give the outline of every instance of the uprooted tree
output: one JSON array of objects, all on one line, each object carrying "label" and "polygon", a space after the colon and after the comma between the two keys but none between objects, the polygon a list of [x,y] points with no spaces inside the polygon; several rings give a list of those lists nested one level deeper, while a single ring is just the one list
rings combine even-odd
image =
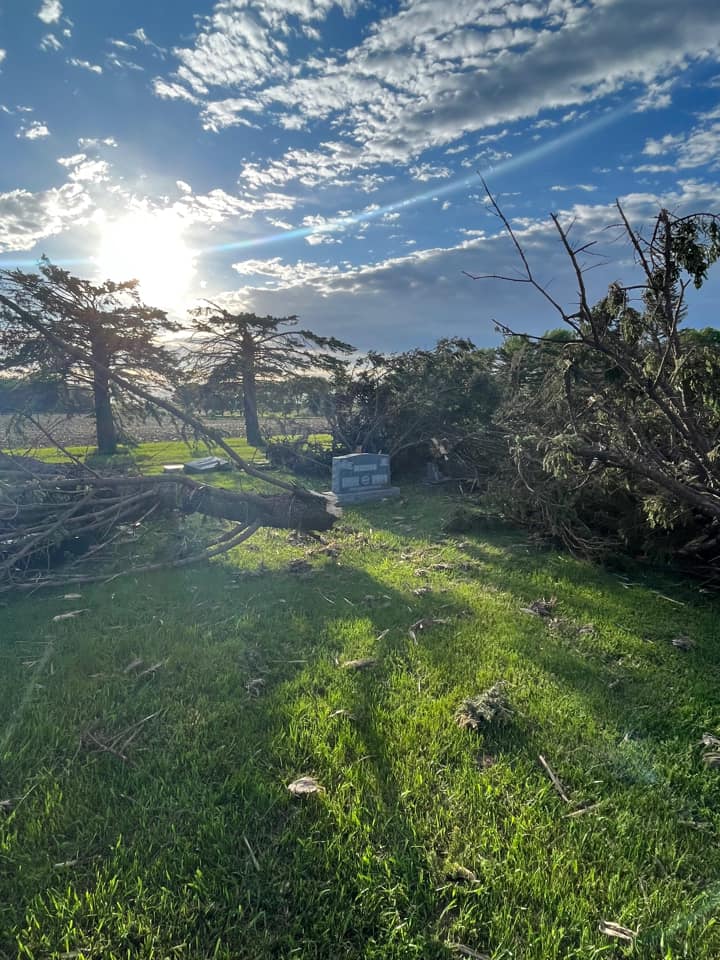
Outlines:
[{"label": "uprooted tree", "polygon": [[98,453],[105,455],[116,454],[118,442],[118,418],[123,411],[146,412],[145,405],[137,396],[119,388],[111,373],[158,387],[172,382],[177,365],[169,351],[158,342],[158,336],[180,329],[162,310],[150,307],[141,301],[137,281],[95,283],[75,276],[42,258],[37,274],[14,270],[0,271],[0,292],[27,312],[43,318],[44,327],[50,327],[63,342],[78,348],[80,353],[72,354],[47,337],[43,331],[29,327],[16,312],[6,307],[0,308],[0,372],[19,372],[26,378],[50,378],[68,391],[87,384],[92,390]]},{"label": "uprooted tree", "polygon": [[573,243],[569,230],[553,215],[553,221],[577,283],[578,307],[566,310],[538,279],[512,226],[492,198],[491,202],[511,238],[522,267],[520,276],[491,276],[495,279],[528,284],[552,306],[564,323],[564,331],[536,338],[499,325],[506,338],[503,355],[508,399],[498,418],[509,443],[512,477],[502,476],[495,490],[513,517],[560,538],[577,551],[591,553],[629,544],[640,549],[649,532],[662,530],[669,548],[708,566],[716,565],[720,549],[720,348],[715,332],[683,328],[688,287],[701,287],[712,264],[720,257],[720,219],[714,214],[675,215],[661,209],[648,236],[633,228],[619,203],[620,227],[631,246],[641,275],[635,284],[614,283],[599,304],[590,303],[586,283],[586,255],[593,243]]},{"label": "uprooted tree", "polygon": [[333,337],[325,337],[306,329],[297,329],[298,317],[292,316],[279,318],[270,316],[261,317],[251,313],[233,313],[218,305],[211,303],[194,311],[196,350],[191,354],[190,365],[195,379],[201,379],[209,386],[220,390],[230,384],[238,384],[242,397],[247,442],[257,447],[263,442],[258,417],[258,382],[275,381],[283,377],[315,371],[331,371],[337,368],[341,357],[354,351],[352,346]]},{"label": "uprooted tree", "polygon": [[[126,475],[107,467],[106,473],[81,462],[65,451],[72,463],[50,464],[10,453],[0,453],[0,593],[107,579],[108,573],[88,574],[81,565],[105,557],[125,526],[168,511],[185,516],[195,514],[234,522],[232,528],[220,530],[213,541],[192,552],[133,565],[113,573],[137,573],[163,566],[181,566],[220,555],[247,539],[261,526],[321,531],[333,525],[336,513],[324,497],[268,475],[239,457],[222,435],[143,384],[142,379],[107,365],[91,353],[86,345],[64,338],[64,331],[36,301],[11,297],[1,292],[0,305],[6,321],[32,340],[44,341],[57,358],[92,372],[126,400],[168,414],[197,436],[223,451],[236,469],[275,488],[272,494],[223,489],[200,483],[188,476],[172,474],[155,477]],[[72,569],[55,572],[56,565],[69,554],[73,554]]]}]

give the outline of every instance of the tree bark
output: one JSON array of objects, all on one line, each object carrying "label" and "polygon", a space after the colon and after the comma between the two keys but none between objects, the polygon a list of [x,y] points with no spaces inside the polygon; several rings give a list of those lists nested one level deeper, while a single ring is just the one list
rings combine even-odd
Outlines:
[{"label": "tree bark", "polygon": [[301,498],[283,494],[274,496],[255,496],[208,485],[204,485],[198,489],[168,490],[169,496],[173,498],[173,506],[183,514],[198,513],[205,516],[237,522],[260,522],[262,526],[284,529],[307,531],[325,531],[332,527],[339,514],[330,511],[325,503],[309,503]]},{"label": "tree bark", "polygon": [[100,365],[93,368],[93,391],[96,426],[97,450],[99,454],[111,456],[117,452],[117,432],[114,420],[110,398],[109,380],[107,369],[109,358],[105,344],[98,340],[93,340],[91,347],[92,358]]},{"label": "tree bark", "polygon": [[260,430],[257,409],[257,393],[255,367],[255,343],[250,333],[246,331],[243,336],[242,346],[243,394],[243,404],[246,438],[248,443],[253,446],[261,446],[263,442]]}]

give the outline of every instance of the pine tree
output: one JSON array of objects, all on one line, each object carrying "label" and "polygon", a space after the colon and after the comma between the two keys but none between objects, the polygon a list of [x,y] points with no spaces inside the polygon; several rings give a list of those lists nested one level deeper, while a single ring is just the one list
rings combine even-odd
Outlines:
[{"label": "pine tree", "polygon": [[204,378],[209,385],[218,386],[237,383],[241,389],[247,442],[255,446],[262,444],[257,408],[257,387],[259,380],[271,381],[309,371],[331,371],[343,362],[339,357],[355,350],[352,346],[333,337],[324,337],[306,329],[294,329],[299,321],[295,315],[279,318],[269,316],[261,317],[251,313],[232,313],[214,304],[194,311],[196,349],[191,360],[195,376]]},{"label": "pine tree", "polygon": [[[140,297],[137,281],[95,283],[76,277],[44,258],[40,261],[38,273],[27,273],[20,270],[0,271],[0,291],[38,319],[66,342],[80,348],[102,366],[134,380],[152,382],[172,380],[177,363],[170,352],[156,341],[160,335],[179,330],[179,325],[169,320],[164,311],[146,305]],[[23,324],[7,308],[0,308],[0,371],[12,371],[59,378],[68,387],[88,383],[92,388],[98,452],[107,455],[116,454],[118,442],[118,414],[121,407],[133,404],[102,371],[61,351],[37,330]]]}]

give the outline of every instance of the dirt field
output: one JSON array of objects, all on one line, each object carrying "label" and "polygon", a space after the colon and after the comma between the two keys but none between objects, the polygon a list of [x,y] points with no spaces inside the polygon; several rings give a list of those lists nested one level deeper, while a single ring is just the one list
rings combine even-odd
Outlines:
[{"label": "dirt field", "polygon": [[[90,416],[37,415],[36,419],[56,440],[64,445],[77,446],[95,446],[94,419]],[[182,436],[176,423],[169,418],[164,418],[159,422],[153,419],[133,422],[129,431],[133,439],[141,442],[182,440]],[[0,447],[45,447],[50,445],[43,431],[25,422],[22,438],[12,432],[12,417],[0,415]],[[327,426],[321,418],[299,418],[289,422],[268,418],[261,418],[261,426],[275,434],[288,432],[291,427],[295,433],[307,430],[311,432],[323,432]],[[241,437],[244,432],[244,421],[242,417],[201,418],[206,423],[229,437]]]}]

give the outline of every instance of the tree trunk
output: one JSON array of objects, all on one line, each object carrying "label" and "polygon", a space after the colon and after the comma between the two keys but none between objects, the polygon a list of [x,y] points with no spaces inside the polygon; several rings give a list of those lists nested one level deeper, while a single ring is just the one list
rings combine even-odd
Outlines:
[{"label": "tree trunk", "polygon": [[[95,367],[93,371],[93,386],[94,408],[96,424],[97,450],[100,455],[114,455],[117,451],[117,433],[110,400],[109,379],[106,370]],[[106,345],[99,340],[94,339],[91,345],[92,358],[106,369],[109,359]]]},{"label": "tree trunk", "polygon": [[242,352],[243,390],[243,406],[246,438],[248,443],[253,446],[261,446],[263,442],[260,431],[257,409],[257,392],[255,374],[255,344],[250,334],[247,332],[243,335]]},{"label": "tree trunk", "polygon": [[254,496],[204,484],[200,489],[175,491],[169,484],[164,496],[165,501],[184,514],[198,513],[205,516],[237,522],[260,522],[263,526],[284,529],[308,531],[322,531],[330,529],[338,518],[339,510],[319,496],[312,502],[284,494],[273,496]]}]

